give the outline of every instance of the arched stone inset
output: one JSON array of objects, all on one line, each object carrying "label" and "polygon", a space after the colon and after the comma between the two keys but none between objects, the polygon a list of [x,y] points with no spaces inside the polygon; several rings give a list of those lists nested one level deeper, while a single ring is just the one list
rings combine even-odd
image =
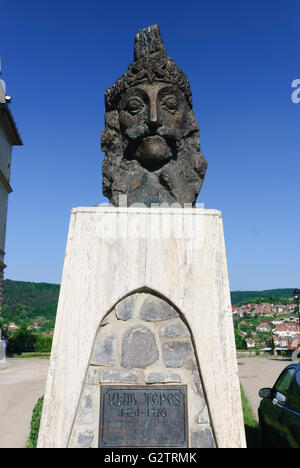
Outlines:
[{"label": "arched stone inset", "polygon": [[143,385],[155,387],[155,385],[187,385],[188,437],[187,445],[194,448],[199,447],[215,447],[215,442],[207,404],[199,370],[192,338],[190,332],[179,311],[167,301],[150,292],[141,291],[134,293],[119,301],[103,320],[97,332],[78,408],[76,414],[68,447],[98,447],[99,441],[100,387],[105,384],[116,385]]}]

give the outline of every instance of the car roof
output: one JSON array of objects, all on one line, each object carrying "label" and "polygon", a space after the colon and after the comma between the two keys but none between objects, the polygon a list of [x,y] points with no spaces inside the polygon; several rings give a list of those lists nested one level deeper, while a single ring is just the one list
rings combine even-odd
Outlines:
[{"label": "car roof", "polygon": [[288,369],[289,367],[290,369],[293,368],[297,370],[297,371],[300,370],[300,360],[299,362],[295,362],[290,364],[286,367],[285,368],[284,370]]}]

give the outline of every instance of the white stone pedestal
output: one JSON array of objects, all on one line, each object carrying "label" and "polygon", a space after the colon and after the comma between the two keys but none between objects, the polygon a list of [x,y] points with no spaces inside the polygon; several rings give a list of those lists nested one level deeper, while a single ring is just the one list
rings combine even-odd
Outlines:
[{"label": "white stone pedestal", "polygon": [[181,313],[190,330],[198,362],[216,444],[223,448],[236,448],[245,447],[245,439],[234,337],[222,219],[220,211],[197,208],[141,208],[83,207],[72,210],[52,351],[38,445],[40,447],[69,447],[75,419],[91,359],[91,355],[100,323],[119,301],[133,292],[153,291],[157,295],[170,301]]}]

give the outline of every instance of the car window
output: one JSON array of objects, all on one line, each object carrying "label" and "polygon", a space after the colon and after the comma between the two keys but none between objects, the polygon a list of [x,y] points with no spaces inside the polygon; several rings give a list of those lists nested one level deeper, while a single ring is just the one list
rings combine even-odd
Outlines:
[{"label": "car window", "polygon": [[292,410],[300,413],[300,370],[298,370],[291,386],[288,399],[288,407]]},{"label": "car window", "polygon": [[279,378],[276,383],[274,388],[276,392],[278,392],[282,394],[287,397],[288,395],[289,388],[291,384],[293,377],[295,373],[295,369],[291,367],[291,369],[286,370]]},{"label": "car window", "polygon": [[300,369],[299,369],[296,374],[296,380],[299,387],[300,387]]}]

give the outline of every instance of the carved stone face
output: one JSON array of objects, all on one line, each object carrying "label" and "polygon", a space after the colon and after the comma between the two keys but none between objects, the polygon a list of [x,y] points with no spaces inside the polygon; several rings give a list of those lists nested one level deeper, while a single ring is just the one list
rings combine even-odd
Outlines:
[{"label": "carved stone face", "polygon": [[156,170],[172,159],[176,157],[175,148],[175,138],[182,138],[186,119],[188,106],[184,94],[177,87],[162,83],[155,83],[151,84],[142,84],[127,90],[122,97],[120,101],[119,112],[119,119],[121,132],[127,143],[125,150],[125,157],[128,159],[136,159],[141,165],[149,170]]},{"label": "carved stone face", "polygon": [[135,38],[134,60],[127,70],[105,93],[105,126],[101,138],[102,149],[105,153],[102,184],[104,195],[108,197],[111,203],[118,207],[120,203],[120,197],[126,195],[128,206],[139,202],[147,206],[164,203],[189,204],[194,205],[204,179],[207,163],[200,149],[199,129],[193,112],[191,91],[188,78],[167,54],[161,38],[158,25],[154,25],[139,31]]}]

